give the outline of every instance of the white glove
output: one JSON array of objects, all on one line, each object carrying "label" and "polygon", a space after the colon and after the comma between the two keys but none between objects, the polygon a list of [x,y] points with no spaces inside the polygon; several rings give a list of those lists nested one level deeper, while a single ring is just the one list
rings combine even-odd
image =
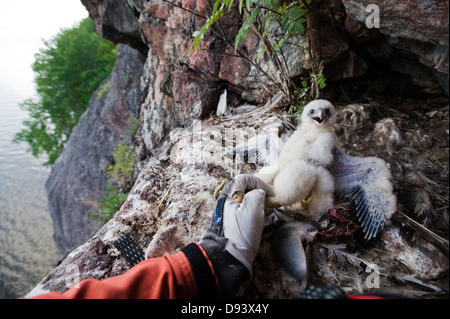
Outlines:
[{"label": "white glove", "polygon": [[[223,195],[228,195],[224,205],[224,214],[223,225],[224,237],[228,239],[225,249],[238,260],[247,267],[250,273],[252,272],[252,265],[260,246],[261,238],[265,223],[264,203],[267,193],[271,194],[271,187],[253,175],[239,175],[229,182],[231,185],[230,191]],[[234,195],[239,190],[246,193],[241,204]]]},{"label": "white glove", "polygon": [[[214,209],[212,223],[203,239],[200,243],[206,252],[213,265],[220,284],[226,297],[233,297],[242,283],[247,279],[252,270],[252,265],[258,251],[265,222],[264,205],[266,194],[272,195],[271,187],[253,175],[239,175],[225,185],[217,201]],[[239,190],[246,193],[241,204],[234,195]]]}]

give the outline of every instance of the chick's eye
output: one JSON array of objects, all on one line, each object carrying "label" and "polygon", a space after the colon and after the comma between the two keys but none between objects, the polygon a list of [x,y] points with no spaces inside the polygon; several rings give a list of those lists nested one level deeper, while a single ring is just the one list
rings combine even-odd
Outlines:
[{"label": "chick's eye", "polygon": [[331,113],[329,109],[326,110],[326,115],[329,116],[330,116]]},{"label": "chick's eye", "polygon": [[315,110],[313,109],[311,109],[310,112],[310,114],[314,114]]}]

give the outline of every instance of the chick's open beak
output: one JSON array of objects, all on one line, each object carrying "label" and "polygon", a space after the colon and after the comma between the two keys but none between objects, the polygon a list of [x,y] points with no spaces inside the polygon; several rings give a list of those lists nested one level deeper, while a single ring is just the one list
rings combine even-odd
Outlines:
[{"label": "chick's open beak", "polygon": [[317,110],[312,118],[315,121],[320,125],[325,123],[328,119],[328,116],[326,110],[321,109]]}]

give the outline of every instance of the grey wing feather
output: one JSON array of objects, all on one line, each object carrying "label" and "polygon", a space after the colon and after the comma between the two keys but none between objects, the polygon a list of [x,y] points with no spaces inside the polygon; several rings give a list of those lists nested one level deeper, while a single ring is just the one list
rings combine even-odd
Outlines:
[{"label": "grey wing feather", "polygon": [[382,228],[386,219],[389,219],[396,209],[396,198],[393,192],[393,187],[391,181],[391,173],[386,163],[381,159],[374,157],[357,157],[346,154],[340,150],[334,149],[334,164],[332,170],[335,180],[335,192],[339,195],[354,201],[356,208],[357,217],[361,224],[366,239],[372,239]]}]

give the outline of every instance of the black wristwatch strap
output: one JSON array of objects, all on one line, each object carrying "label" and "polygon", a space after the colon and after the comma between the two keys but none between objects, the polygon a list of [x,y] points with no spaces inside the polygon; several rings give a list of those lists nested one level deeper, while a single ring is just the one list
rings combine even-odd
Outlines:
[{"label": "black wristwatch strap", "polygon": [[126,259],[131,265],[133,267],[141,261],[145,259],[145,255],[144,252],[131,237],[130,235],[126,234],[117,239],[113,244],[116,248],[123,254]]},{"label": "black wristwatch strap", "polygon": [[214,299],[218,298],[219,294],[219,290],[216,284],[214,276],[208,263],[199,247],[195,243],[191,243],[180,250],[185,254],[185,255],[189,262],[195,279],[197,288],[201,299]]}]

